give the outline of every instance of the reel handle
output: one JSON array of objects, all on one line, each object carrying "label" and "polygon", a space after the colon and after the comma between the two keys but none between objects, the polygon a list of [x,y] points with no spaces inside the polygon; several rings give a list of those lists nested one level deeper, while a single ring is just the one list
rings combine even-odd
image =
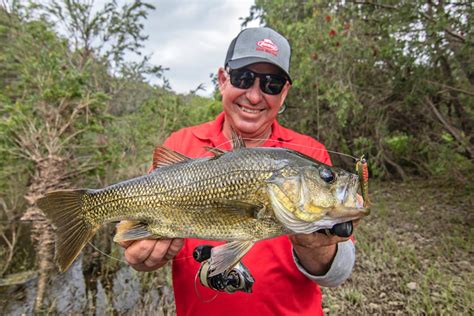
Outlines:
[{"label": "reel handle", "polygon": [[213,247],[214,246],[208,245],[200,245],[196,247],[193,252],[193,257],[196,261],[201,263],[202,262],[209,259],[211,256],[211,251]]},{"label": "reel handle", "polygon": [[324,233],[328,235],[335,235],[341,237],[348,237],[352,235],[353,230],[353,226],[352,221],[347,221],[349,222],[340,223],[335,225],[330,229],[323,229],[316,232],[323,233]]}]

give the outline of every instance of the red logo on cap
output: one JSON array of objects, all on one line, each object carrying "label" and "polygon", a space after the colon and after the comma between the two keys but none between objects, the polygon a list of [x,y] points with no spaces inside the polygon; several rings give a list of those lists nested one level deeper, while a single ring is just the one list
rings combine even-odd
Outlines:
[{"label": "red logo on cap", "polygon": [[257,46],[256,50],[259,51],[263,51],[271,54],[275,56],[277,56],[279,50],[277,45],[273,43],[270,39],[266,39],[266,38],[262,40],[257,42]]}]

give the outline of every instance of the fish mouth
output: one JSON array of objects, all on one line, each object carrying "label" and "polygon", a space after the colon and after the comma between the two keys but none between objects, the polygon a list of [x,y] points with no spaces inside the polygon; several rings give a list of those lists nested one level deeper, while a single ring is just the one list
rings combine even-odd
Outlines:
[{"label": "fish mouth", "polygon": [[366,216],[370,214],[370,209],[362,207],[356,207],[358,206],[354,207],[346,207],[336,208],[332,210],[327,213],[327,216],[334,219],[343,219],[343,221],[355,220]]},{"label": "fish mouth", "polygon": [[339,203],[342,205],[345,203],[348,198],[349,194],[348,189],[349,183],[347,183],[343,186],[341,186],[336,189],[336,197]]},{"label": "fish mouth", "polygon": [[345,207],[341,205],[337,208],[329,209],[325,215],[319,214],[314,214],[302,211],[298,208],[302,212],[306,214],[310,217],[314,216],[318,218],[310,221],[301,219],[301,212],[298,217],[295,213],[295,209],[289,209],[287,205],[280,200],[278,196],[278,190],[273,190],[269,187],[267,190],[276,217],[283,225],[287,229],[292,233],[300,233],[307,234],[312,233],[321,229],[331,228],[336,224],[360,218],[364,216],[368,215],[368,209],[353,207]]},{"label": "fish mouth", "polygon": [[358,187],[358,177],[355,175],[351,175],[349,181],[342,185],[337,188],[335,196],[339,204],[326,214],[329,218],[337,219],[352,220],[361,218],[370,214],[370,210],[368,208],[364,208],[362,203],[358,201],[357,196],[357,190],[353,189]]},{"label": "fish mouth", "polygon": [[357,176],[358,175],[351,174],[349,177],[348,181],[341,185],[336,188],[336,198],[341,205],[344,205],[351,202],[349,198],[353,198],[355,202],[356,207],[358,207],[356,195],[357,191],[353,189],[359,187],[359,180]]}]

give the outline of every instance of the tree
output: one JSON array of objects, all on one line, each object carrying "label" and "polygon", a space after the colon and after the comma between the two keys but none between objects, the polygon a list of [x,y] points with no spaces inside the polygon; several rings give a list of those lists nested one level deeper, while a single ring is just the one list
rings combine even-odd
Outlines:
[{"label": "tree", "polygon": [[[295,81],[287,102],[289,110],[284,115],[285,123],[297,129],[307,132],[320,139],[333,150],[358,156],[370,152],[371,172],[382,176],[396,174],[404,179],[408,173],[426,175],[442,174],[463,177],[463,170],[472,166],[473,97],[472,74],[473,65],[472,6],[469,2],[445,3],[441,1],[416,1],[388,2],[356,1],[333,3],[322,1],[275,1],[257,0],[248,19],[255,18],[286,35],[293,47],[291,71]],[[332,155],[336,163],[350,168],[352,161]]]},{"label": "tree", "polygon": [[[143,26],[140,20],[146,17],[146,11],[154,7],[139,1],[124,7],[120,13],[115,2],[106,4],[103,10],[91,17],[91,5],[78,1],[66,1],[60,2],[52,1],[48,6],[36,5],[25,7],[14,3],[8,8],[0,8],[0,18],[4,27],[0,29],[2,72],[8,74],[1,82],[0,99],[2,103],[0,110],[0,145],[2,174],[0,183],[5,186],[5,179],[12,176],[12,167],[24,166],[23,170],[30,173],[29,184],[25,194],[28,207],[22,218],[32,222],[32,238],[36,248],[39,277],[35,308],[36,313],[41,311],[47,282],[54,269],[53,256],[54,233],[41,210],[34,203],[48,190],[66,188],[77,181],[79,175],[90,173],[99,173],[106,163],[110,163],[114,159],[106,144],[102,142],[106,124],[111,118],[107,111],[113,92],[99,78],[113,79],[129,66],[122,58],[127,50],[138,52],[146,38],[141,33]],[[57,18],[66,24],[66,29],[72,32],[72,41],[57,36],[52,26]]]}]

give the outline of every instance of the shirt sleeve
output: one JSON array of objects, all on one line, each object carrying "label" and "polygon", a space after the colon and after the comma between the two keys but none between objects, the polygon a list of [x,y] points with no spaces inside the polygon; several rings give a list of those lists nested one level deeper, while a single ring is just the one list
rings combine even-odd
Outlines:
[{"label": "shirt sleeve", "polygon": [[337,250],[336,255],[332,263],[330,268],[326,274],[321,276],[316,276],[309,273],[300,263],[296,253],[292,250],[294,260],[299,270],[307,277],[312,280],[316,282],[321,286],[328,287],[334,287],[338,286],[344,282],[351,275],[355,261],[355,246],[351,240],[346,240],[348,241],[341,242],[337,244]]}]

